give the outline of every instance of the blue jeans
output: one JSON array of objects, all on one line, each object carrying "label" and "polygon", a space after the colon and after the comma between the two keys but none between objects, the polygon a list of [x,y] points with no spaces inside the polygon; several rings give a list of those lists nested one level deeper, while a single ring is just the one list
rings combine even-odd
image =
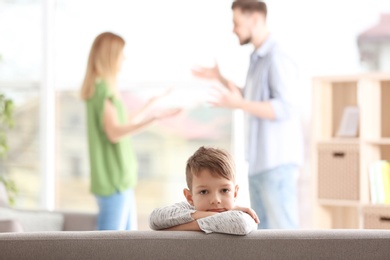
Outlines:
[{"label": "blue jeans", "polygon": [[123,192],[118,192],[112,195],[108,196],[96,196],[99,209],[97,220],[97,230],[136,230],[137,223],[136,219],[136,215],[135,198],[133,189],[130,189]]},{"label": "blue jeans", "polygon": [[257,213],[260,220],[259,228],[264,229],[294,229],[299,228],[297,195],[297,178],[299,171],[299,167],[292,165],[283,165],[271,170],[257,173],[249,176],[249,189],[251,206],[255,211]]}]

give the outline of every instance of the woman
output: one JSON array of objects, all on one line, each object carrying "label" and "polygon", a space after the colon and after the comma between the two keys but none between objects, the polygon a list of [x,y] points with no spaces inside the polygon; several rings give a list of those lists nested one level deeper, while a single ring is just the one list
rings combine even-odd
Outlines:
[{"label": "woman", "polygon": [[158,100],[167,94],[152,98],[140,109],[128,115],[119,91],[117,87],[117,76],[121,68],[124,57],[123,52],[125,44],[124,39],[117,35],[109,32],[104,32],[96,37],[90,51],[85,77],[81,90],[81,97],[86,102],[91,184],[90,188],[92,193],[96,196],[99,209],[97,224],[97,230],[130,230],[135,224],[130,221],[136,218],[134,190],[137,180],[137,165],[136,158],[129,136],[149,125],[155,121],[179,113],[178,109],[161,111],[157,114],[151,114],[151,109]]}]

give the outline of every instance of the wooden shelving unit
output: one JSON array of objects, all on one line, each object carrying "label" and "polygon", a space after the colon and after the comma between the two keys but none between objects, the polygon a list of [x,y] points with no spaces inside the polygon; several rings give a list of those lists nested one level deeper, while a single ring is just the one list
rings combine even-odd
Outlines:
[{"label": "wooden shelving unit", "polygon": [[[390,227],[390,205],[373,205],[370,200],[368,168],[373,161],[380,160],[390,160],[390,74],[373,74],[327,77],[317,77],[313,79],[313,112],[312,116],[313,128],[312,152],[314,177],[314,187],[313,224],[315,228],[383,228]],[[340,124],[344,109],[348,106],[357,106],[359,110],[359,124],[358,135],[354,137],[337,137],[336,134]]]}]

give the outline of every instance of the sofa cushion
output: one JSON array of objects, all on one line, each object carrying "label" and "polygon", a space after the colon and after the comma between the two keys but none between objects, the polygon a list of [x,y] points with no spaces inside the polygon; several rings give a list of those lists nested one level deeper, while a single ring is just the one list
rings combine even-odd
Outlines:
[{"label": "sofa cushion", "polygon": [[0,220],[0,233],[5,232],[23,232],[23,228],[19,221],[15,220]]},{"label": "sofa cushion", "polygon": [[41,231],[62,231],[64,224],[64,216],[60,213],[45,211],[21,210],[10,208],[0,207],[0,220],[15,220],[19,221],[22,226],[24,231],[28,232]]}]

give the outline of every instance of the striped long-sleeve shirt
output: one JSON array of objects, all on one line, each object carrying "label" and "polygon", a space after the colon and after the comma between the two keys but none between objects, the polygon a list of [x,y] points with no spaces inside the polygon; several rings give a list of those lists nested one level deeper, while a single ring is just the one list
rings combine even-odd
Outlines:
[{"label": "striped long-sleeve shirt", "polygon": [[149,222],[151,229],[156,230],[160,230],[195,221],[197,222],[201,230],[208,234],[209,233],[222,233],[238,235],[244,235],[248,234],[252,231],[257,229],[257,225],[253,218],[248,214],[241,211],[231,210],[220,213],[207,217],[195,220],[191,216],[192,213],[196,212],[195,208],[186,202],[181,202],[173,205],[155,209],[150,215]]}]

